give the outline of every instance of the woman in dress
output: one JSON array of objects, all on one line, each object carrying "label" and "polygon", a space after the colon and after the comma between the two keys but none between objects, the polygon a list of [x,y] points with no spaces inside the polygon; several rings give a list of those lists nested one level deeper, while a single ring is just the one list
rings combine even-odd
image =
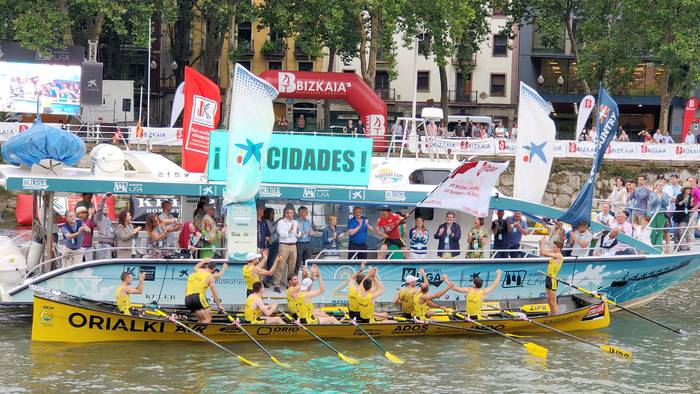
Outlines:
[{"label": "woman in dress", "polygon": [[651,244],[661,250],[661,248],[664,244],[664,235],[668,233],[667,218],[664,211],[666,210],[670,202],[669,196],[663,192],[664,185],[662,181],[656,181],[653,192],[650,194],[647,209],[648,209],[647,213],[651,220],[649,227],[652,229],[651,234]]},{"label": "woman in dress", "polygon": [[218,228],[214,220],[210,215],[206,215],[202,221],[202,225],[201,232],[203,240],[202,245],[199,251],[199,259],[212,258],[220,247],[224,232]]},{"label": "woman in dress", "polygon": [[146,253],[147,257],[156,259],[163,258],[172,254],[172,251],[165,249],[168,234],[173,231],[173,226],[166,229],[161,226],[158,216],[154,213],[151,213],[147,216],[144,228],[148,235],[146,246]]},{"label": "woman in dress", "polygon": [[622,212],[627,205],[628,201],[628,195],[624,180],[618,175],[615,179],[615,185],[608,199],[608,201],[611,205],[613,213]]},{"label": "woman in dress", "polygon": [[415,227],[409,231],[409,236],[411,255],[412,259],[422,259],[426,257],[427,253],[427,247],[429,236],[427,229],[425,228],[424,221],[422,217],[416,217],[415,222]]},{"label": "woman in dress", "polygon": [[471,228],[468,233],[468,251],[466,255],[467,258],[484,258],[484,250],[488,240],[486,231],[483,228],[484,218],[474,217],[473,223],[474,227]]},{"label": "woman in dress", "polygon": [[136,239],[142,227],[140,226],[134,227],[131,221],[131,213],[126,209],[122,209],[118,216],[118,224],[116,230],[117,239],[116,244],[117,249],[116,252],[117,258],[123,259],[127,259],[132,257],[136,257]]}]

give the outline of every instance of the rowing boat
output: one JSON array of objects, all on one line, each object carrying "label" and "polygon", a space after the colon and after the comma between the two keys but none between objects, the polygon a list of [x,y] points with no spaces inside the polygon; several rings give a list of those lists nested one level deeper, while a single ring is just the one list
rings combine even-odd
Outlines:
[{"label": "rowing boat", "polygon": [[[84,342],[174,340],[201,340],[170,320],[148,314],[144,316],[127,316],[118,312],[114,304],[80,298],[61,293],[46,293],[37,291],[34,296],[32,340],[39,341],[85,343]],[[541,300],[531,299],[508,300],[484,303],[498,308],[517,311],[524,310],[531,319],[563,331],[579,331],[600,329],[609,326],[610,320],[607,304],[588,296],[573,295],[559,297],[560,314],[550,316],[538,311]],[[445,313],[439,321],[440,325],[402,321],[387,323],[380,322],[360,325],[371,335],[378,337],[394,337],[446,335],[478,335],[486,333],[475,324],[462,320],[450,320]],[[221,315],[215,315],[213,323],[203,324],[187,320],[188,311],[167,310],[179,316],[179,320],[191,328],[216,341],[229,342],[250,340]],[[244,328],[259,341],[286,341],[309,340],[310,336],[294,324],[280,325],[257,324],[253,325],[243,324]],[[548,331],[525,321],[511,318],[498,314],[492,314],[486,319],[481,319],[480,323],[504,333],[535,333]],[[323,338],[339,338],[352,339],[363,338],[363,333],[350,323],[307,325],[313,332]],[[445,322],[454,327],[445,327]]]}]

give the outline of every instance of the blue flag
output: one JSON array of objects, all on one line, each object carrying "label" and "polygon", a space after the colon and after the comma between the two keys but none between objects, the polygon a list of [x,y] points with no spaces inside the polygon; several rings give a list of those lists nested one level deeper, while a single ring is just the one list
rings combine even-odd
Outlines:
[{"label": "blue flag", "polygon": [[592,206],[592,201],[594,193],[596,176],[600,169],[604,155],[608,146],[615,136],[617,131],[619,119],[619,113],[617,104],[602,86],[602,82],[599,90],[598,109],[596,127],[596,148],[591,169],[588,180],[579,193],[576,199],[571,206],[563,215],[560,220],[570,224],[574,225],[583,220],[590,222]]}]

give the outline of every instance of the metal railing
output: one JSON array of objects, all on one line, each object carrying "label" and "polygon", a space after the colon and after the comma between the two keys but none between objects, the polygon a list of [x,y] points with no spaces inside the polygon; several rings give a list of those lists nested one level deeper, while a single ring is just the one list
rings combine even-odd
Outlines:
[{"label": "metal railing", "polygon": [[454,103],[472,103],[477,104],[478,100],[477,90],[468,91],[462,90],[448,90],[448,101]]},{"label": "metal railing", "polygon": [[393,88],[386,88],[382,89],[375,89],[375,91],[379,97],[383,100],[388,101],[395,101],[395,91],[397,91]]}]

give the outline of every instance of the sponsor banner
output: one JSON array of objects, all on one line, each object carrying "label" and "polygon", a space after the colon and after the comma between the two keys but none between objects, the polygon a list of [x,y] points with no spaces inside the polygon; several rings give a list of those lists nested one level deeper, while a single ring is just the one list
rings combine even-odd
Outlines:
[{"label": "sponsor banner", "polygon": [[19,134],[27,129],[31,126],[31,123],[4,122],[0,122],[0,143],[8,140],[12,137]]},{"label": "sponsor banner", "polygon": [[81,105],[94,106],[99,106],[103,105],[102,97],[103,83],[103,63],[82,62],[81,69],[82,74],[81,79],[81,97],[80,95]]},{"label": "sponsor banner", "polygon": [[[266,183],[295,184],[312,183],[318,185],[353,186],[368,186],[371,167],[372,140],[344,137],[280,134],[273,134],[268,145],[263,162],[262,181]],[[208,181],[222,181],[226,179],[227,157],[235,160],[244,159],[246,154],[233,156],[228,153],[227,132],[216,131],[212,133],[209,158],[208,173]],[[405,182],[402,176],[387,169],[381,173],[380,185],[388,185]]]},{"label": "sponsor banner", "polygon": [[138,196],[130,196],[130,205],[132,218],[132,222],[144,222],[148,214],[153,213],[159,215],[162,211],[161,205],[163,201],[168,201],[172,202],[171,213],[176,218],[180,216],[180,198],[157,198]]},{"label": "sponsor banner", "polygon": [[493,155],[495,151],[495,139],[460,139],[436,138],[432,141],[430,141],[423,143],[420,150],[424,153],[428,153],[431,149],[435,152],[450,154],[471,155]]},{"label": "sponsor banner", "polygon": [[136,133],[137,126],[128,126],[129,136],[129,144],[146,144],[166,146],[181,146],[183,141],[182,136],[182,128],[150,127],[141,127],[142,133]]},{"label": "sponsor banner", "polygon": [[193,69],[186,66],[185,71],[183,131],[182,158],[182,167],[189,172],[201,172],[205,171],[209,145],[209,133],[219,124],[220,110],[220,91],[218,86],[213,82]]},{"label": "sponsor banner", "polygon": [[511,156],[515,155],[516,149],[517,147],[516,140],[511,139],[499,138],[495,140],[495,155],[504,155]]},{"label": "sponsor banner", "polygon": [[227,254],[229,260],[236,261],[245,261],[245,257],[247,253],[255,253],[258,251],[257,246],[257,227],[256,204],[254,200],[241,203],[232,203],[226,205],[226,214],[225,218],[226,224]]}]

